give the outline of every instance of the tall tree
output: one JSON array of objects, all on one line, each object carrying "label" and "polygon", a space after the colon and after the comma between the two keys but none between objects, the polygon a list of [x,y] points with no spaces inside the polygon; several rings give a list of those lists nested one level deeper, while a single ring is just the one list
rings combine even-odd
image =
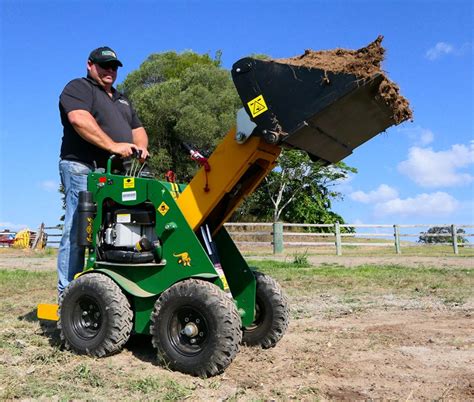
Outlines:
[{"label": "tall tree", "polygon": [[162,174],[170,169],[176,172],[180,181],[187,181],[192,177],[196,169],[195,163],[191,162],[187,154],[180,146],[182,142],[193,144],[204,154],[212,152],[221,137],[235,124],[235,113],[241,104],[228,71],[221,67],[220,52],[214,59],[207,55],[201,55],[188,51],[183,53],[169,52],[150,55],[140,68],[127,76],[120,88],[131,100],[148,132],[151,152],[150,165],[155,173]]},{"label": "tall tree", "polygon": [[234,217],[239,220],[258,220],[315,223],[326,223],[343,222],[343,218],[331,210],[332,201],[343,196],[334,189],[334,185],[340,180],[347,178],[348,174],[358,172],[355,168],[348,166],[342,162],[328,166],[323,166],[312,161],[305,152],[296,150],[288,150],[284,149],[278,160],[278,168],[270,173],[259,188],[246,202]]}]

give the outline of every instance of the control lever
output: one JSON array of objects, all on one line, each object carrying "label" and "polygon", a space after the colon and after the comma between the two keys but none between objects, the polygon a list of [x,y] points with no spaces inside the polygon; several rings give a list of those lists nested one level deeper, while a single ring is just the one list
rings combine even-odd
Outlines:
[{"label": "control lever", "polygon": [[133,149],[132,155],[124,160],[123,164],[125,169],[125,175],[131,177],[140,177],[141,174],[146,164],[146,160],[142,163],[140,162],[142,151],[137,149]]}]

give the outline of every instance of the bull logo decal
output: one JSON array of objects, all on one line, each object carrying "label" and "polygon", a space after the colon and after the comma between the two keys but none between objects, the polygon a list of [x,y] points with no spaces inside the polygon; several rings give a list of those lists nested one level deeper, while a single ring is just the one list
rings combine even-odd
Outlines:
[{"label": "bull logo decal", "polygon": [[191,259],[188,252],[182,252],[184,253],[174,254],[173,255],[173,256],[178,258],[178,264],[182,264],[184,266],[191,266]]}]

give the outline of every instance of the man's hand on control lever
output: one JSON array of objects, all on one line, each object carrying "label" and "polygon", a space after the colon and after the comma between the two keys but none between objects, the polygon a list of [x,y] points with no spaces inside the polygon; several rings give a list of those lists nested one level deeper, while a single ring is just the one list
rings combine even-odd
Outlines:
[{"label": "man's hand on control lever", "polygon": [[120,143],[115,143],[111,146],[110,151],[112,153],[118,155],[123,158],[126,158],[132,156],[137,150],[138,149],[136,145],[131,143],[119,142]]},{"label": "man's hand on control lever", "polygon": [[149,157],[149,153],[147,149],[148,148],[137,146],[136,145],[136,149],[138,153],[138,157],[140,162],[142,163]]}]

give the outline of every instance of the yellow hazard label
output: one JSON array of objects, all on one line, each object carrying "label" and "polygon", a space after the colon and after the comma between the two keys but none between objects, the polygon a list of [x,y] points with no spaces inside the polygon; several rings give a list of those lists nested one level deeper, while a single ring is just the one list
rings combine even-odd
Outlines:
[{"label": "yellow hazard label", "polygon": [[168,211],[170,209],[168,205],[163,201],[158,207],[157,210],[160,213],[164,216]]},{"label": "yellow hazard label", "polygon": [[259,95],[259,96],[253,99],[247,103],[248,107],[253,118],[259,115],[268,110],[268,108],[263,97],[263,95]]},{"label": "yellow hazard label", "polygon": [[134,178],[124,178],[123,184],[123,188],[134,188],[135,186]]}]

